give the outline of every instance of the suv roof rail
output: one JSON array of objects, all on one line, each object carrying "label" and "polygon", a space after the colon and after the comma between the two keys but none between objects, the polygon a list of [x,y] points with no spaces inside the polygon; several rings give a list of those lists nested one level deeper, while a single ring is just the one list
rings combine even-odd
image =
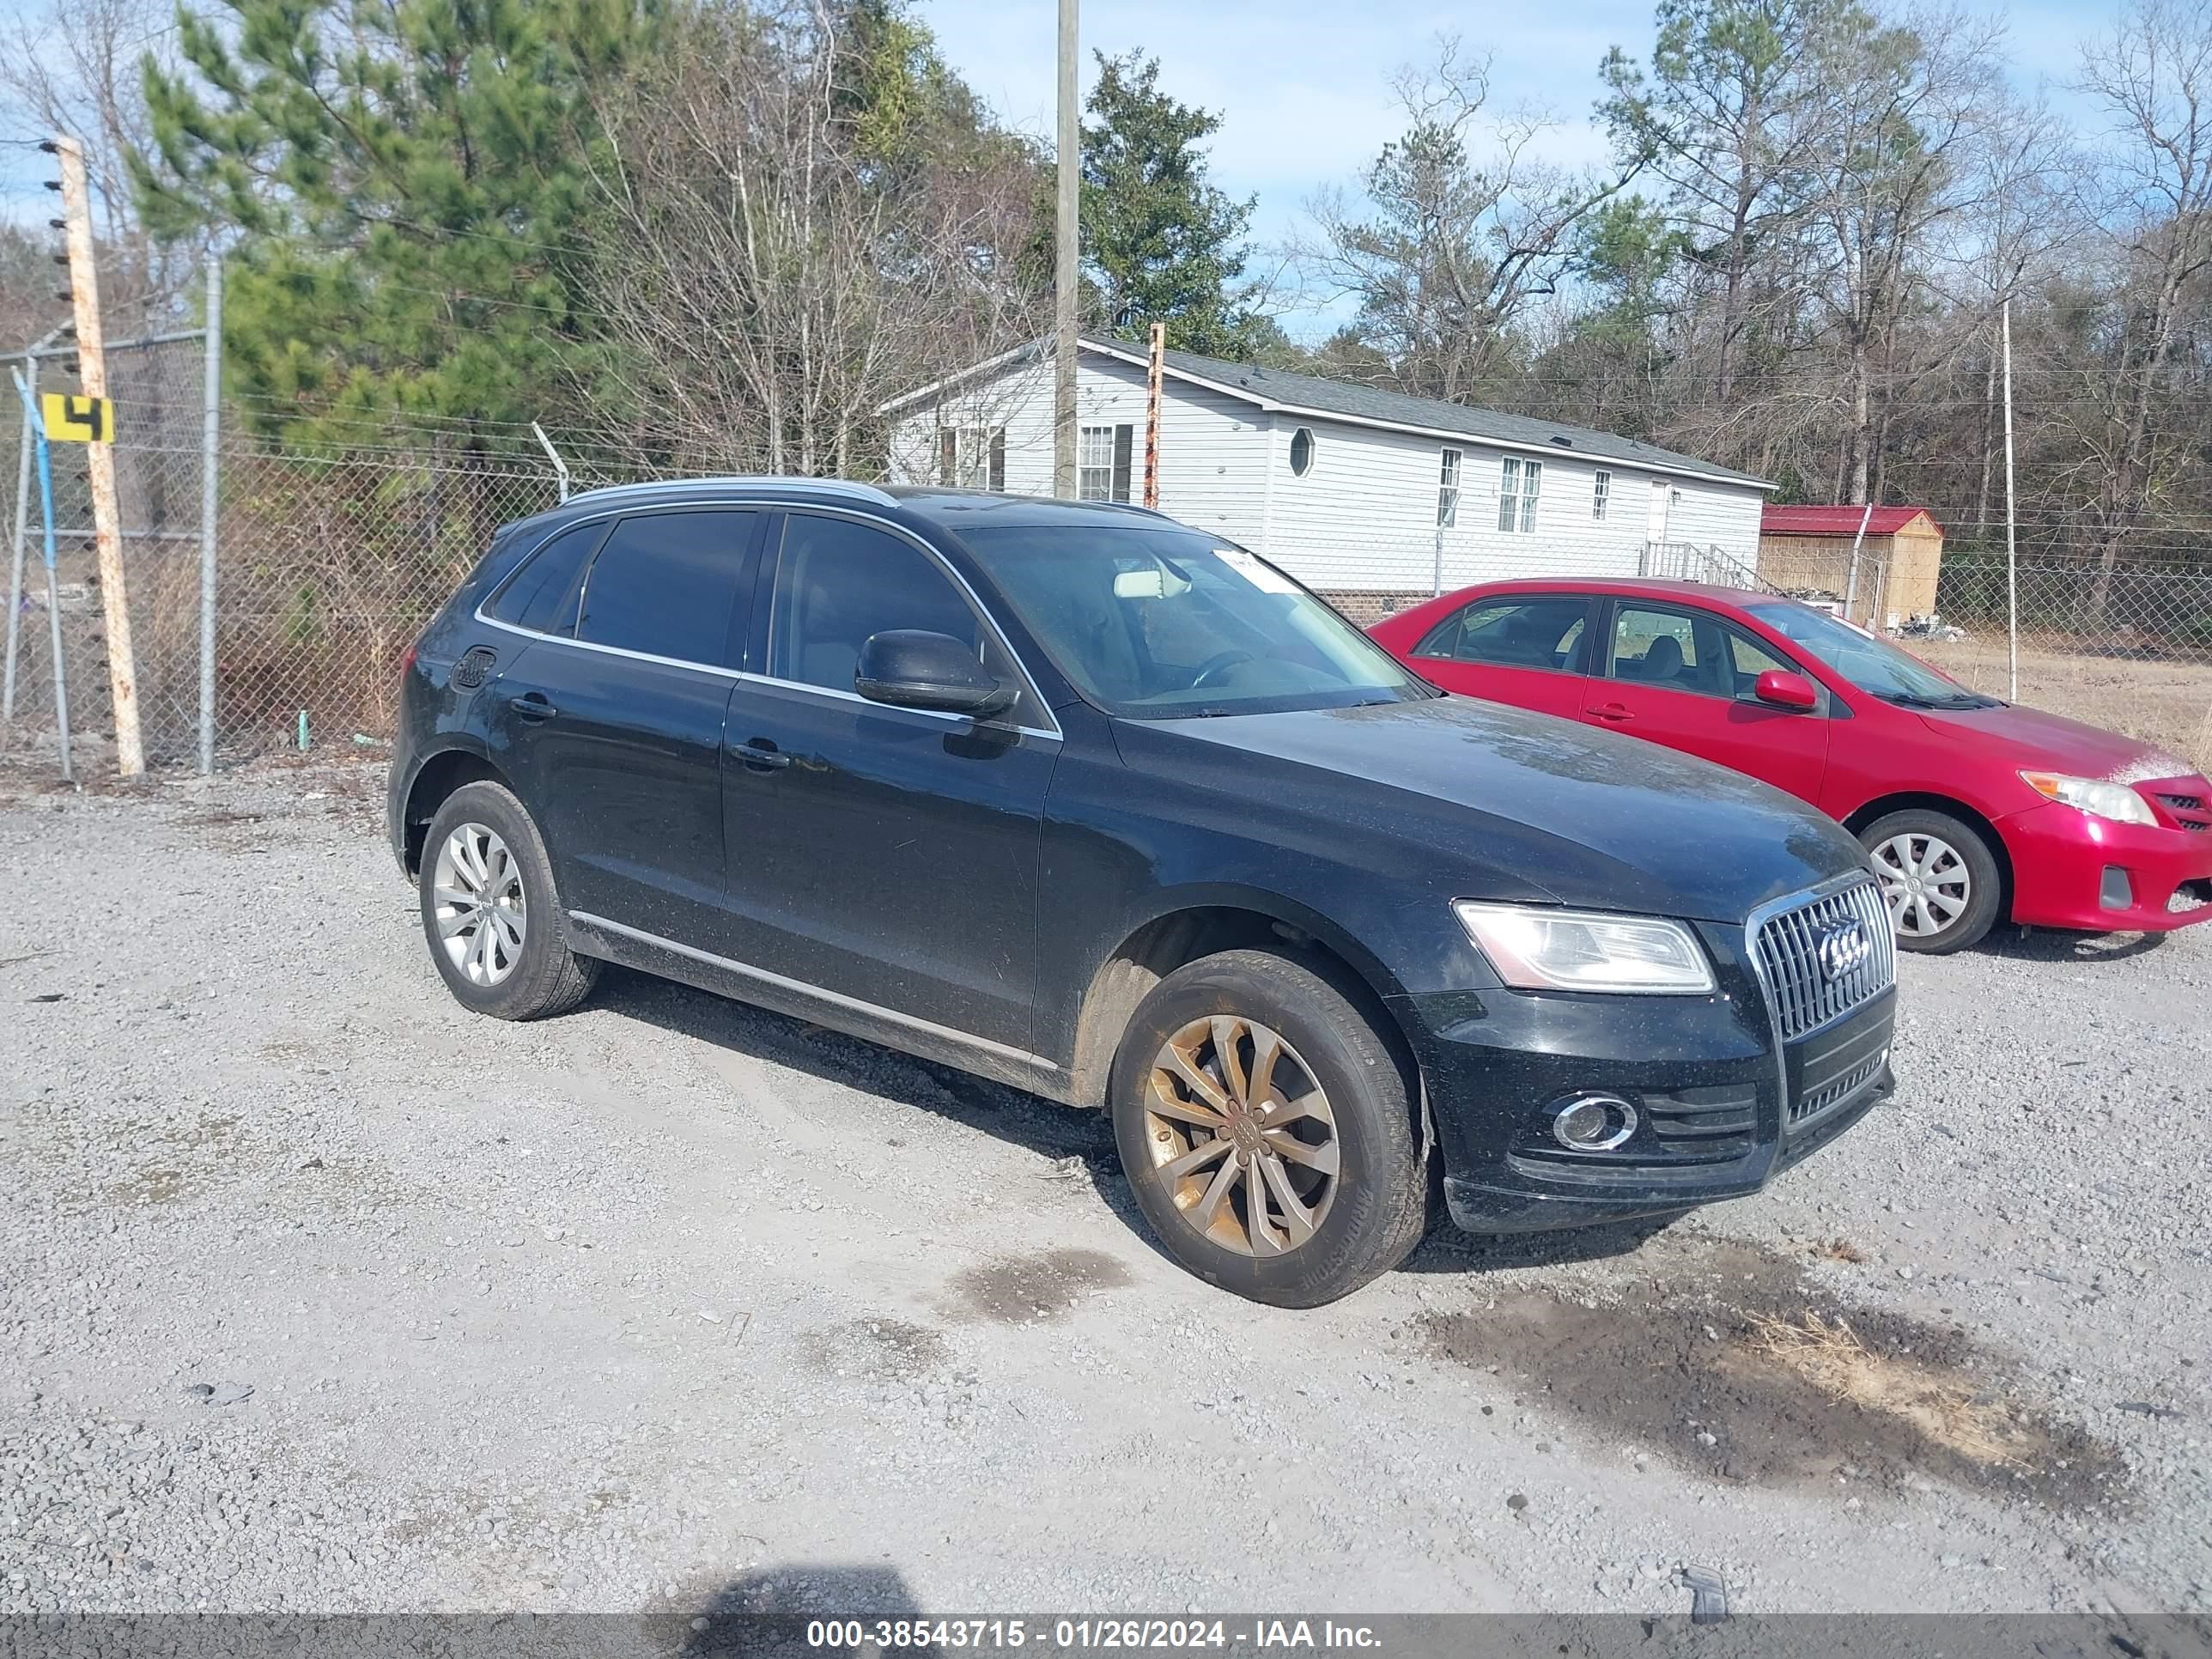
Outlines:
[{"label": "suv roof rail", "polygon": [[570,503],[585,499],[603,499],[614,495],[695,486],[737,486],[772,488],[783,492],[812,494],[863,501],[879,505],[897,506],[897,499],[878,486],[849,480],[776,475],[731,475],[668,478],[599,487],[575,493],[568,498]]}]

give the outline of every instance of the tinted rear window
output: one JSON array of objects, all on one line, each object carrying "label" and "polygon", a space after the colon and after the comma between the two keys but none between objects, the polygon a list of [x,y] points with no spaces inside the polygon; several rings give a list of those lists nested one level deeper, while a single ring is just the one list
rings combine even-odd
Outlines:
[{"label": "tinted rear window", "polygon": [[757,515],[726,510],[646,514],[619,520],[587,574],[576,637],[584,641],[711,665],[726,665],[732,611],[745,543]]},{"label": "tinted rear window", "polygon": [[574,617],[573,601],[579,571],[607,529],[605,520],[595,520],[563,530],[544,543],[504,586],[485,612],[495,620],[541,632],[568,634],[573,629]]}]

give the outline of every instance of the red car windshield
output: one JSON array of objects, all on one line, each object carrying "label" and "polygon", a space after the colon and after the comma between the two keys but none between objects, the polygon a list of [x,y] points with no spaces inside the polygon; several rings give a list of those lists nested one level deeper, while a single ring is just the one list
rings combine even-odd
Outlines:
[{"label": "red car windshield", "polygon": [[1862,690],[1882,700],[1906,707],[1953,709],[2001,706],[1998,701],[1971,691],[1905,652],[1823,612],[1793,602],[1747,605],[1748,613],[1798,646]]}]

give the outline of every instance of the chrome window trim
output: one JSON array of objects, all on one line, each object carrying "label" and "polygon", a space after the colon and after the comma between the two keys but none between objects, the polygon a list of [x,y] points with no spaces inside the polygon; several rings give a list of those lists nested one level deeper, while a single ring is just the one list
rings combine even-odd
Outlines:
[{"label": "chrome window trim", "polygon": [[[901,526],[872,514],[806,504],[802,508],[819,515],[852,518],[890,531],[921,550],[954,580],[1015,665],[1032,701],[1052,723],[1049,727],[995,726],[958,713],[914,708],[878,702],[852,692],[716,665],[664,656],[528,629],[489,617],[485,609],[546,543],[542,540],[471,613],[476,623],[519,636],[648,663],[716,675],[739,683],[755,683],[860,702],[872,708],[921,715],[953,724],[968,724],[1059,740],[1065,737],[1032,674],[972,585],[933,548]],[[782,512],[793,510],[788,504],[765,500],[669,502],[670,510],[717,508]],[[586,523],[630,514],[635,508],[614,508],[569,520],[549,532],[545,540]],[[780,548],[763,550],[763,558],[780,556]],[[617,488],[639,489],[655,486],[635,485]]]},{"label": "chrome window trim", "polygon": [[569,910],[568,918],[584,926],[599,928],[775,987],[818,1000],[830,1005],[988,1052],[1042,1072],[1057,1075],[1062,1068],[1048,1058],[1018,1048],[712,953],[654,933],[586,912]]},{"label": "chrome window trim", "polygon": [[884,703],[854,692],[742,670],[735,677],[744,683],[856,703],[878,712],[916,715],[952,726],[978,726],[982,729],[1016,732],[1026,736],[1058,742],[1064,735],[1056,728],[1050,730],[1026,726],[1007,726],[977,720],[973,716],[953,711],[935,710]]},{"label": "chrome window trim", "polygon": [[967,725],[1055,741],[1063,740],[1063,732],[1024,726],[1009,726],[977,721],[971,716],[953,712],[909,708],[879,702],[857,694],[726,667],[671,658],[528,629],[479,614],[476,619],[488,627],[528,639],[562,647],[710,675],[738,684],[758,684],[861,704],[869,709],[890,714],[911,714],[954,726]]}]

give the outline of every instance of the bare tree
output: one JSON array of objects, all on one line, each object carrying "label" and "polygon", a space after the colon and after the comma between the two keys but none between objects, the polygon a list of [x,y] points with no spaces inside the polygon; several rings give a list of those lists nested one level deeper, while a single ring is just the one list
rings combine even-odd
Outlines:
[{"label": "bare tree", "polygon": [[102,260],[102,298],[112,332],[130,331],[163,317],[192,277],[201,249],[196,246],[161,245],[147,235],[136,210],[127,158],[150,145],[151,128],[143,92],[143,64],[149,57],[165,64],[171,59],[176,13],[167,0],[74,0],[40,16],[25,11],[0,25],[0,88],[27,125],[44,134],[71,133],[84,143]]},{"label": "bare tree", "polygon": [[2097,217],[2107,246],[2114,300],[2108,373],[2098,387],[2099,418],[2088,436],[2101,465],[2092,514],[2099,569],[2089,605],[2100,622],[2107,612],[2116,562],[2149,507],[2164,457],[2183,434],[2155,420],[2163,381],[2175,351],[2188,301],[2212,270],[2212,10],[2170,0],[2135,0],[2111,35],[2085,46],[2081,91],[2095,100],[2112,119],[2109,142],[2099,157]]},{"label": "bare tree", "polygon": [[1972,156],[2001,88],[1991,66],[1996,27],[1950,14],[1924,14],[1900,26],[1874,27],[1853,9],[1828,17],[1813,43],[1828,131],[1808,185],[1811,215],[1830,264],[1823,290],[1846,378],[1848,416],[1844,435],[1844,500],[1869,501],[1879,441],[1877,402],[1893,390],[1900,323],[1925,294],[1943,228],[1973,208],[1978,175]]},{"label": "bare tree", "polygon": [[611,372],[626,380],[643,439],[675,459],[781,472],[854,474],[882,465],[884,438],[874,410],[890,398],[1040,331],[1042,295],[1020,257],[1032,234],[1036,159],[1023,145],[975,124],[966,108],[889,100],[901,131],[885,139],[885,100],[860,106],[878,84],[851,33],[831,11],[794,4],[768,13],[729,3],[679,16],[668,50],[603,115],[614,142],[595,171],[606,223],[595,291],[611,342]]},{"label": "bare tree", "polygon": [[1394,380],[1407,391],[1457,402],[1480,393],[1505,364],[1515,325],[1531,302],[1554,293],[1574,254],[1573,233],[1587,216],[1622,190],[1626,179],[1575,175],[1537,159],[1538,146],[1554,124],[1537,112],[1516,112],[1497,120],[1488,154],[1475,153],[1491,92],[1489,58],[1469,55],[1457,37],[1445,36],[1433,66],[1401,71],[1395,86],[1410,125],[1366,171],[1359,198],[1325,192],[1311,204],[1322,236],[1306,259],[1315,280],[1359,301],[1358,334],[1389,361]]},{"label": "bare tree", "polygon": [[1801,184],[1830,135],[1809,44],[1823,11],[1822,0],[1662,0],[1649,76],[1616,48],[1601,70],[1611,94],[1600,107],[1625,162],[1649,166],[1669,187],[1669,205],[1685,233],[1694,270],[1717,282],[1720,293],[1713,349],[1714,395],[1721,405],[1730,404],[1753,303],[1780,250],[1795,240],[1806,206]]}]

